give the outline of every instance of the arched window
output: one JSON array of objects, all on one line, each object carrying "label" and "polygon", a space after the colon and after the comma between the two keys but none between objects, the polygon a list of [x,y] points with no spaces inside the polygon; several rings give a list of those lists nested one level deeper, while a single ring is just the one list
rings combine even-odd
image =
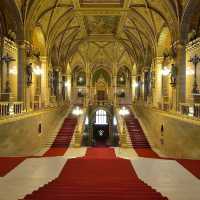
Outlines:
[{"label": "arched window", "polygon": [[102,110],[98,110],[97,112],[96,110],[96,119],[95,124],[100,125],[104,125],[108,124],[107,121],[107,115],[106,111]]}]

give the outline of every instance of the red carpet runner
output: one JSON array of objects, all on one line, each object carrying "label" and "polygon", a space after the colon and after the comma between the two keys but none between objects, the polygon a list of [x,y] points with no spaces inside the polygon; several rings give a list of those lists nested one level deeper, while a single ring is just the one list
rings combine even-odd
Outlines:
[{"label": "red carpet runner", "polygon": [[5,157],[3,158],[4,157],[0,158],[0,177],[3,177],[4,176],[17,166],[23,161],[26,159],[22,157]]},{"label": "red carpet runner", "polygon": [[60,156],[64,155],[66,151],[70,144],[74,131],[77,121],[77,119],[72,117],[67,117],[64,121],[64,122],[60,130],[53,143],[51,147],[44,155],[45,156]]},{"label": "red carpet runner", "polygon": [[131,115],[125,118],[126,123],[129,133],[131,140],[132,145],[134,149],[137,153],[138,155],[142,157],[146,157],[159,158],[159,156],[153,151],[152,150],[150,145],[145,135],[139,122],[134,116],[135,115]]},{"label": "red carpet runner", "polygon": [[25,200],[40,200],[44,199],[51,200],[118,200],[159,200],[166,199],[150,187],[145,184],[139,180],[129,160],[122,159],[116,158],[115,154],[113,149],[105,148],[101,148],[95,149],[89,148],[87,154],[85,158],[78,158],[69,160],[64,167],[59,177],[50,183],[46,185],[30,195],[26,196]]}]

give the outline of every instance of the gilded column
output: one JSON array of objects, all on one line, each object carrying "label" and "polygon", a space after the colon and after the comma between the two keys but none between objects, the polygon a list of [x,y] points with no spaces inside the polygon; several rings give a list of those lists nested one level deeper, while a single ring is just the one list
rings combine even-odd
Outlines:
[{"label": "gilded column", "polygon": [[177,68],[177,77],[176,86],[177,94],[176,111],[179,107],[179,103],[184,103],[186,98],[186,48],[184,44],[181,44],[179,41],[174,44],[176,49],[176,57],[175,64]]},{"label": "gilded column", "polygon": [[41,96],[42,104],[44,107],[48,106],[49,102],[49,95],[48,80],[48,72],[47,57],[43,56],[40,57],[41,64],[41,68],[42,72],[41,77]]},{"label": "gilded column", "polygon": [[154,65],[155,65],[154,69],[156,70],[154,70],[155,76],[155,86],[153,90],[153,105],[156,107],[160,107],[161,109],[162,103],[162,71],[163,57],[156,57],[154,60]]},{"label": "gilded column", "polygon": [[25,41],[19,41],[18,44],[18,74],[17,72],[18,76],[18,101],[23,101],[25,105],[25,107],[27,106],[26,103],[26,84],[27,86],[26,81],[26,45]]}]

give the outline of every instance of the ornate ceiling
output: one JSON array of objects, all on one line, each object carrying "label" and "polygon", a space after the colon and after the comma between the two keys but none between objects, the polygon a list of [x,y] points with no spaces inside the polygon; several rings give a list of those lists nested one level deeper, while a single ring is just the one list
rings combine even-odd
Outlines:
[{"label": "ornate ceiling", "polygon": [[[131,64],[136,63],[138,67],[150,64],[152,58],[159,55],[158,51],[164,51],[163,46],[170,47],[172,43],[180,39],[181,25],[186,14],[185,10],[192,4],[196,3],[200,3],[199,0],[15,0],[21,15],[25,27],[26,39],[32,40],[32,34],[35,27],[40,27],[45,39],[45,46],[47,50],[47,54],[52,56],[53,61],[53,65],[64,65],[77,54],[83,59],[75,62],[82,62],[86,60],[92,63],[96,62],[99,63],[103,62],[110,63],[113,59],[117,62],[112,53],[119,50],[114,48],[120,48],[125,56],[124,60],[128,59]],[[84,47],[89,56],[82,56]]]}]

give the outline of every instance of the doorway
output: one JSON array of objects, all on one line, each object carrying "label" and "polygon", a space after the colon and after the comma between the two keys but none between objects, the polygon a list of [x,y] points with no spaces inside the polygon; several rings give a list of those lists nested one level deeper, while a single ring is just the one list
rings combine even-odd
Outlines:
[{"label": "doorway", "polygon": [[106,146],[108,145],[109,135],[109,125],[95,125],[94,123],[93,128],[93,135],[94,145],[97,146]]}]

